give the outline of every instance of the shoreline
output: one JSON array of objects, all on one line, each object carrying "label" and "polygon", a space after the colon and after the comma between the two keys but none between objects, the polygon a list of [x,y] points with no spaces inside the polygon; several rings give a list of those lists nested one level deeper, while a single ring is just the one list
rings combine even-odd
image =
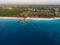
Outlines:
[{"label": "shoreline", "polygon": [[[60,19],[60,17],[48,18],[31,18],[30,17],[26,18],[26,19],[31,20],[29,19],[34,20],[53,20]],[[25,19],[23,17],[0,17],[0,19]]]}]

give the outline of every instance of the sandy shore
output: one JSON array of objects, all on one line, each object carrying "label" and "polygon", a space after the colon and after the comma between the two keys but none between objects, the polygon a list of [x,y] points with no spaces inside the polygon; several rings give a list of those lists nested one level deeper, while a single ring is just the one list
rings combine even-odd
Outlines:
[{"label": "sandy shore", "polygon": [[[53,18],[28,18],[30,17],[26,18],[26,19],[30,20],[28,19],[35,20],[51,20],[60,19],[60,18],[55,17]],[[23,19],[25,18],[19,17],[0,17],[0,19]]]}]

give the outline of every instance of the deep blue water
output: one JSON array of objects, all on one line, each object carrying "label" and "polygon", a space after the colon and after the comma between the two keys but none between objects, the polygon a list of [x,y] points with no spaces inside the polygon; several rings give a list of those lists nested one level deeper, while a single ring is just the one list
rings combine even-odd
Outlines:
[{"label": "deep blue water", "polygon": [[60,45],[60,20],[49,20],[51,21],[43,20],[38,21],[36,20],[30,20],[27,22],[23,22],[25,23],[18,22],[18,20],[10,20],[0,19],[0,45]]}]

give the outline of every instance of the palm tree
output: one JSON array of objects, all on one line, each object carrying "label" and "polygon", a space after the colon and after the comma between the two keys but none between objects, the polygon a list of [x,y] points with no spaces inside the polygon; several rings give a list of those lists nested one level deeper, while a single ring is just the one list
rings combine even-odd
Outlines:
[{"label": "palm tree", "polygon": [[24,19],[25,22],[26,20],[26,19],[28,16],[28,12],[24,12],[20,14]]}]

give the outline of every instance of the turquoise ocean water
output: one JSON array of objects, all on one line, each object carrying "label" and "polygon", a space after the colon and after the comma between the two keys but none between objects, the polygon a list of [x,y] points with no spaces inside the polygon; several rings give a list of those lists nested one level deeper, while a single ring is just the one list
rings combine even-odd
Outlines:
[{"label": "turquoise ocean water", "polygon": [[30,20],[27,22],[23,22],[25,23],[18,22],[18,20],[12,20],[6,19],[8,20],[4,19],[0,19],[0,45],[60,45],[60,20]]}]

